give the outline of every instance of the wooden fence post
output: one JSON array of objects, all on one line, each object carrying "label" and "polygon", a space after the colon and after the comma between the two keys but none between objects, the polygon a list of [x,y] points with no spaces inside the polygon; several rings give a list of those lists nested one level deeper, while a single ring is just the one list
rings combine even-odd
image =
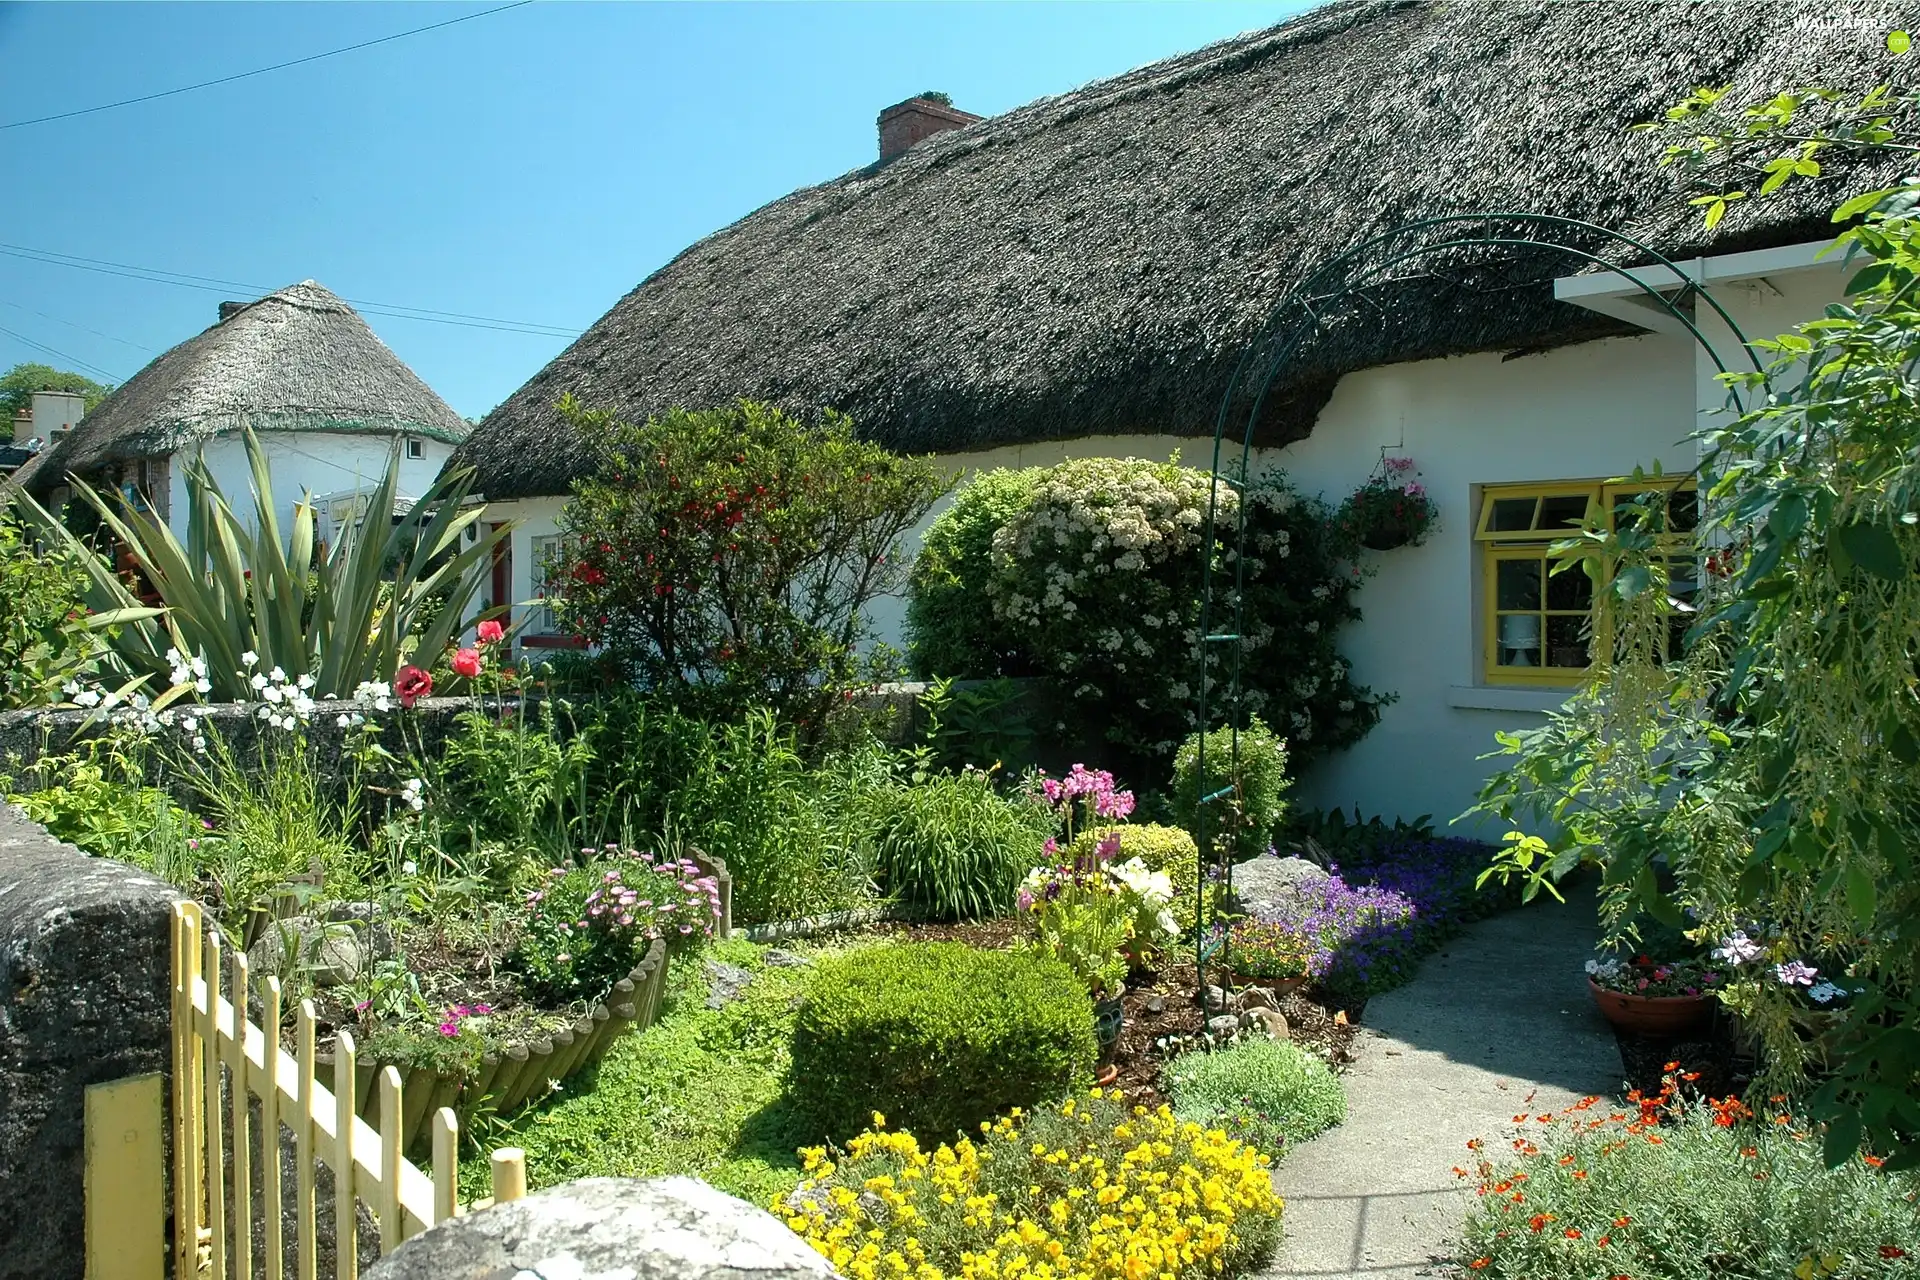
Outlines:
[{"label": "wooden fence post", "polygon": [[85,1173],[84,1177],[85,1271],[86,1280],[160,1280],[165,1271],[166,1257],[162,1122],[162,1075],[156,1072],[88,1086],[84,1096]]}]

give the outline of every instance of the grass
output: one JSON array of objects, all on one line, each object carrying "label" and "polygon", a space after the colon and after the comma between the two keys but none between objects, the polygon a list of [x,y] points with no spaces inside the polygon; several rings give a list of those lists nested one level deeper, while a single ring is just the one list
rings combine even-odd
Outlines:
[{"label": "grass", "polygon": [[[768,966],[764,947],[733,938],[674,966],[660,1020],[646,1031],[620,1039],[600,1064],[542,1103],[505,1121],[479,1121],[473,1128],[474,1141],[484,1150],[516,1145],[526,1152],[530,1189],[583,1177],[685,1174],[700,1177],[722,1190],[762,1206],[793,1188],[800,1178],[796,1135],[782,1095],[795,1008],[814,968]],[[740,1000],[719,1011],[705,1008],[708,983],[703,962],[710,959],[735,965],[756,975]],[[489,1196],[487,1163],[471,1154],[462,1161],[461,1198]],[[835,950],[790,942],[782,949],[812,957]]]}]

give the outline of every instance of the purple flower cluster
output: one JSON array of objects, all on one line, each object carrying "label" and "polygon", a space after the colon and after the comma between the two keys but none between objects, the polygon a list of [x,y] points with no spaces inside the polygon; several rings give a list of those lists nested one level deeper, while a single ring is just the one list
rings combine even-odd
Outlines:
[{"label": "purple flower cluster", "polygon": [[1065,778],[1055,779],[1040,772],[1035,777],[1039,794],[1059,813],[1063,821],[1067,842],[1071,843],[1078,825],[1076,819],[1084,807],[1084,822],[1102,819],[1112,822],[1124,821],[1136,808],[1135,796],[1131,791],[1118,789],[1111,771],[1090,770],[1080,763],[1075,763]]},{"label": "purple flower cluster", "polygon": [[1399,892],[1376,885],[1351,886],[1337,873],[1318,886],[1297,888],[1287,901],[1261,904],[1253,914],[1260,922],[1278,926],[1298,935],[1313,947],[1307,964],[1309,975],[1324,985],[1371,991],[1377,978],[1398,974],[1394,962],[1408,956],[1416,939],[1419,910],[1414,901]]},{"label": "purple flower cluster", "polygon": [[439,1033],[443,1036],[450,1038],[459,1036],[462,1031],[461,1021],[466,1018],[486,1016],[492,1012],[492,1007],[484,1003],[472,1005],[462,1005],[449,1007],[438,1027]]}]

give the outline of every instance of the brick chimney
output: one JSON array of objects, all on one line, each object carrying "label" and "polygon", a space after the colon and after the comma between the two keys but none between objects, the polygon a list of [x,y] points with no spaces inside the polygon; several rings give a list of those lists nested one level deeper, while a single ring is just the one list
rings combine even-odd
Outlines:
[{"label": "brick chimney", "polygon": [[983,118],[954,108],[943,94],[923,93],[887,108],[878,116],[879,162],[886,163],[926,138],[941,132],[964,127]]},{"label": "brick chimney", "polygon": [[218,314],[219,322],[223,323],[242,310],[249,306],[248,302],[234,301],[222,301],[218,307]]}]

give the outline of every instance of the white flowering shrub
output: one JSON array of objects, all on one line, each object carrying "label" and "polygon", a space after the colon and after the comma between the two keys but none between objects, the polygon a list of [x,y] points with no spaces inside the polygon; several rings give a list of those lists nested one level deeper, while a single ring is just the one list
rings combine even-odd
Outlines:
[{"label": "white flowering shrub", "polygon": [[[969,654],[944,646],[951,676],[991,675],[1006,667],[1011,653],[1021,668],[1060,679],[1075,705],[1108,739],[1163,759],[1195,728],[1203,546],[1210,478],[1207,471],[1137,459],[1092,458],[1070,461],[1040,472],[1009,511],[1005,484],[995,487],[1005,513],[984,552],[985,565],[946,566],[946,579],[984,583],[974,616],[992,621]],[[1376,722],[1382,699],[1355,685],[1333,642],[1339,626],[1360,616],[1351,599],[1360,579],[1325,503],[1298,494],[1281,472],[1269,472],[1240,491],[1221,485],[1219,519],[1230,527],[1243,500],[1249,504],[1241,711],[1259,714],[1286,738],[1299,761],[1356,740]],[[927,536],[953,559],[955,540],[938,538],[942,520],[972,511],[965,491]],[[1223,696],[1229,648],[1213,644],[1208,652]],[[1225,592],[1214,622],[1221,631],[1233,626],[1231,600]],[[1235,553],[1222,550],[1219,563],[1230,592]],[[996,485],[994,472],[973,483]]]}]

